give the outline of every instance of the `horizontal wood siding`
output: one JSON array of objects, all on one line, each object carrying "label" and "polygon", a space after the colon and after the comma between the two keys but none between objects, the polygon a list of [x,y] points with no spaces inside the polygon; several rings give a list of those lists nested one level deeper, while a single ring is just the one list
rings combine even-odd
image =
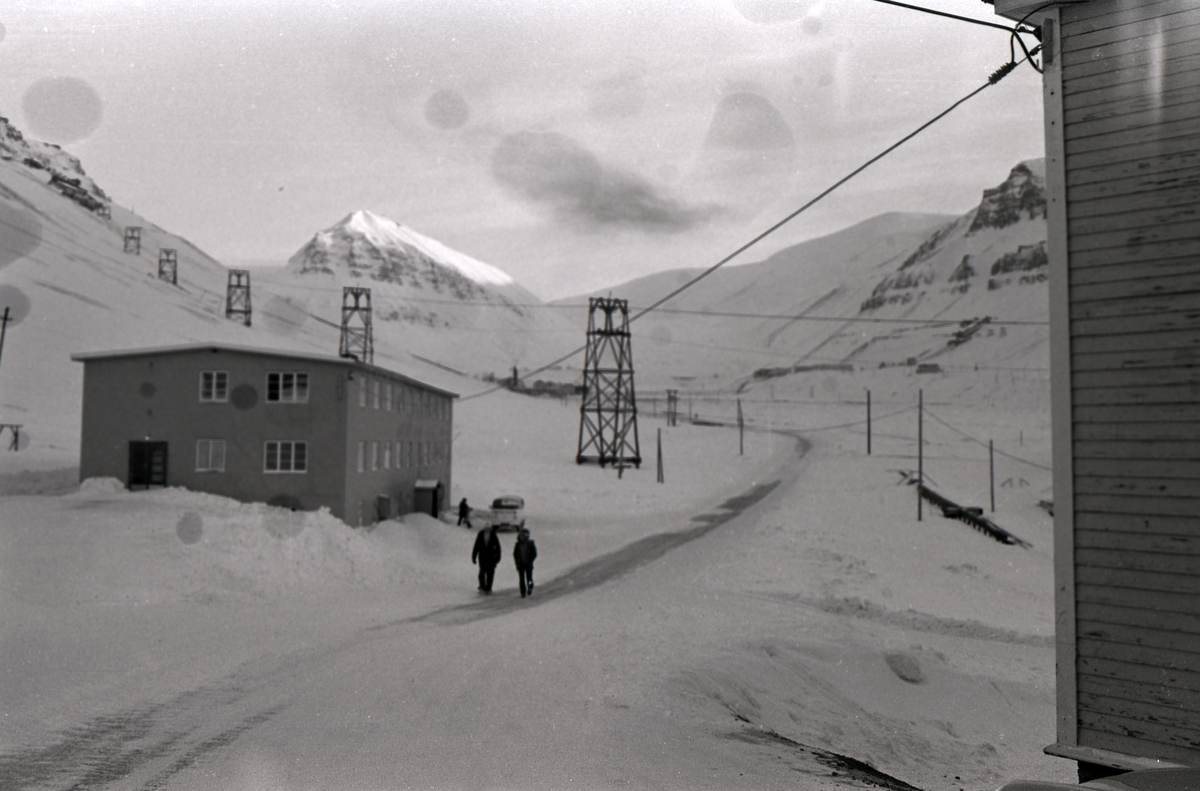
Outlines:
[{"label": "horizontal wood siding", "polygon": [[1099,0],[1061,8],[1061,57],[1070,333],[1076,662],[1076,738],[1079,746],[1200,766],[1200,3],[1190,0]]}]

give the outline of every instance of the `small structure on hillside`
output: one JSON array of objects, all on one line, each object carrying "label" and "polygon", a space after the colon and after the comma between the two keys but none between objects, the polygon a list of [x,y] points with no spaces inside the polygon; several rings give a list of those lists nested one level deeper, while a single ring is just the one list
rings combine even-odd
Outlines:
[{"label": "small structure on hillside", "polygon": [[385,369],[346,358],[217,344],[193,344],[169,347],[75,354],[71,359],[84,364],[80,478],[109,477],[120,479],[130,489],[173,486],[302,510],[325,508],[351,525],[366,525],[417,509],[436,517],[446,508],[451,484],[451,443],[454,394]]}]

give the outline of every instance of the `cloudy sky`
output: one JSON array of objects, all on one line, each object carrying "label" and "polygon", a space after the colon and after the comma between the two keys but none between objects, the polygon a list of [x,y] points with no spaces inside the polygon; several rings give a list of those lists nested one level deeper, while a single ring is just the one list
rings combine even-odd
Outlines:
[{"label": "cloudy sky", "polygon": [[[863,0],[603,0],[267,1],[18,0],[0,9],[0,112],[31,137],[63,145],[111,197],[231,265],[285,260],[317,232],[357,209],[369,209],[499,267],[544,299],[582,293],[662,269],[712,264],[980,84],[1010,56],[1005,32]],[[1026,65],[854,180],[739,261],[758,260],[781,246],[834,231],[884,211],[963,212],[1019,161],[1042,155],[1040,77]],[[979,0],[920,0],[919,4],[992,22],[1004,22]]]}]

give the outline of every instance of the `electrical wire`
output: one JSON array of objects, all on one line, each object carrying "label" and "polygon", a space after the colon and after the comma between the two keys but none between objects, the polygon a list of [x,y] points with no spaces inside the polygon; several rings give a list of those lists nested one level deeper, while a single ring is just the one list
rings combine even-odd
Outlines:
[{"label": "electrical wire", "polygon": [[[935,414],[927,408],[923,411],[937,422],[967,439],[980,445],[987,447],[989,444],[952,425]],[[1052,471],[1051,467],[1019,457],[997,449],[992,446],[995,452],[1012,460],[1023,463],[1036,468],[1047,471]]]},{"label": "electrical wire", "polygon": [[934,15],[953,19],[977,25],[995,28],[1011,33],[1016,29],[1000,23],[976,19],[905,3],[894,0],[873,0],[877,2]]}]

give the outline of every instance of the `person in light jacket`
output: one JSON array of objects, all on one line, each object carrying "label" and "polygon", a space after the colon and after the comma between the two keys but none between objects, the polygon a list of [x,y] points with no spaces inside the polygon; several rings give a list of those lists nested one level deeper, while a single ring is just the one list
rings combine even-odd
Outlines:
[{"label": "person in light jacket", "polygon": [[519,531],[513,552],[513,557],[518,572],[520,592],[522,598],[532,593],[534,585],[533,576],[534,561],[537,556],[537,548],[535,543],[532,539],[528,529],[523,528]]}]

